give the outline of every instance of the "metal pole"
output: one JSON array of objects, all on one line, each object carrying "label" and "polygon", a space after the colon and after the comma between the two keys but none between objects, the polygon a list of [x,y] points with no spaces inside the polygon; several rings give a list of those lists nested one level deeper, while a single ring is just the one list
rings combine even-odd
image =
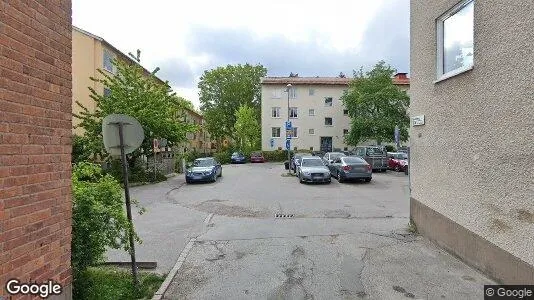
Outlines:
[{"label": "metal pole", "polygon": [[129,239],[130,247],[131,263],[132,273],[134,286],[137,290],[139,281],[138,280],[138,276],[136,264],[135,250],[134,239],[134,231],[132,219],[130,198],[129,191],[128,169],[127,165],[126,156],[124,148],[123,127],[123,122],[118,122],[119,129],[120,147],[121,151],[121,155],[123,170],[123,175],[125,194],[125,199],[127,211],[127,215],[129,226]]},{"label": "metal pole", "polygon": [[[287,120],[287,124],[289,124],[290,116],[290,106],[289,102],[290,94],[290,87],[287,87],[287,94],[288,92],[287,101],[288,111]],[[289,174],[291,174],[291,172],[290,165],[291,167],[290,158],[290,146],[288,150],[287,148],[287,152],[289,167]],[[286,142],[287,140],[287,129],[286,131]]]}]

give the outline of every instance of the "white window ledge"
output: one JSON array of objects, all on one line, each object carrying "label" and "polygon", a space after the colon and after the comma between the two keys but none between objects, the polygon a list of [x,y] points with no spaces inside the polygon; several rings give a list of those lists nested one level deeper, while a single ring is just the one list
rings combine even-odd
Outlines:
[{"label": "white window ledge", "polygon": [[433,83],[437,83],[448,79],[452,77],[456,76],[471,70],[473,69],[473,65],[468,65],[470,66],[467,66],[460,68],[454,70],[442,75],[442,76],[433,82]]}]

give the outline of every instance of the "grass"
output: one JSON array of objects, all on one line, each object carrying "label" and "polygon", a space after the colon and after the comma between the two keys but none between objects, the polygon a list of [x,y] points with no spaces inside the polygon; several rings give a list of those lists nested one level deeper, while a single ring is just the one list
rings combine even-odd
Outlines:
[{"label": "grass", "polygon": [[87,270],[76,282],[74,288],[74,300],[122,300],[145,299],[151,299],[166,277],[158,274],[143,272],[139,272],[139,290],[135,291],[133,285],[131,272],[114,267],[94,267]]},{"label": "grass", "polygon": [[416,225],[415,223],[411,218],[410,221],[408,224],[408,230],[407,228],[408,232],[409,232],[413,234],[418,234],[418,230]]}]

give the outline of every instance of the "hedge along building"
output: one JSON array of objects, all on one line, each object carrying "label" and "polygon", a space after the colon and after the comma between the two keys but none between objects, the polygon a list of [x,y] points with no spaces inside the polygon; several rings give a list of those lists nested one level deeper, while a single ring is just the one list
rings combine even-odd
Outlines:
[{"label": "hedge along building", "polygon": [[[60,1],[1,1],[0,6],[0,200],[0,299],[11,299],[6,290],[6,280],[14,278],[26,283],[35,282],[40,283],[50,280],[63,285],[63,294],[54,299],[71,299],[71,268],[70,264],[71,228],[71,114],[72,110],[71,81],[71,0]],[[31,297],[14,296],[14,299]]]},{"label": "hedge along building", "polygon": [[463,259],[498,280],[508,284],[534,283],[534,170],[532,166],[534,138],[534,84],[531,79],[534,69],[533,41],[534,29],[533,4],[531,0],[506,1],[475,1],[441,0],[437,1],[411,1],[411,116],[424,115],[425,125],[411,126],[411,216],[420,232]]}]

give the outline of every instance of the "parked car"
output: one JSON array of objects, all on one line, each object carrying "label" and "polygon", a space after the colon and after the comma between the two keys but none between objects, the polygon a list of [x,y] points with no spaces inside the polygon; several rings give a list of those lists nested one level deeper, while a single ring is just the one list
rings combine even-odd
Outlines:
[{"label": "parked car", "polygon": [[321,151],[320,151],[312,151],[312,156],[317,156],[322,158],[323,156],[324,158],[325,152]]},{"label": "parked car", "polygon": [[325,164],[330,164],[336,159],[343,156],[345,156],[347,155],[342,152],[327,152],[323,157]]},{"label": "parked car", "polygon": [[363,159],[359,157],[353,156],[344,156],[336,159],[329,167],[332,176],[336,177],[340,183],[351,179],[359,180],[363,180],[366,182],[370,182],[372,178],[372,166]]},{"label": "parked car", "polygon": [[321,158],[313,156],[303,156],[301,159],[300,164],[297,168],[298,170],[297,172],[300,183],[309,182],[316,182],[331,183],[331,174],[327,166],[326,166]]},{"label": "parked car", "polygon": [[372,166],[373,171],[385,172],[388,168],[388,163],[387,154],[381,147],[375,146],[357,146],[352,152],[355,156],[363,158],[364,160]]},{"label": "parked car", "polygon": [[301,158],[305,156],[312,156],[312,154],[308,153],[295,153],[290,161],[290,170],[297,172],[297,168],[300,164]]},{"label": "parked car", "polygon": [[253,152],[251,155],[250,162],[253,163],[264,163],[265,161],[265,159],[262,152]]},{"label": "parked car", "polygon": [[394,170],[398,172],[404,171],[408,164],[408,158],[407,154],[400,152],[389,152],[387,153],[388,159],[388,168],[392,170]]},{"label": "parked car", "polygon": [[246,163],[246,158],[244,154],[240,152],[234,152],[231,156],[231,163]]},{"label": "parked car", "polygon": [[222,167],[220,163],[216,161],[213,157],[208,157],[204,158],[199,158],[194,160],[192,164],[187,166],[185,177],[186,179],[186,183],[199,182],[216,182],[217,178],[222,176]]}]

